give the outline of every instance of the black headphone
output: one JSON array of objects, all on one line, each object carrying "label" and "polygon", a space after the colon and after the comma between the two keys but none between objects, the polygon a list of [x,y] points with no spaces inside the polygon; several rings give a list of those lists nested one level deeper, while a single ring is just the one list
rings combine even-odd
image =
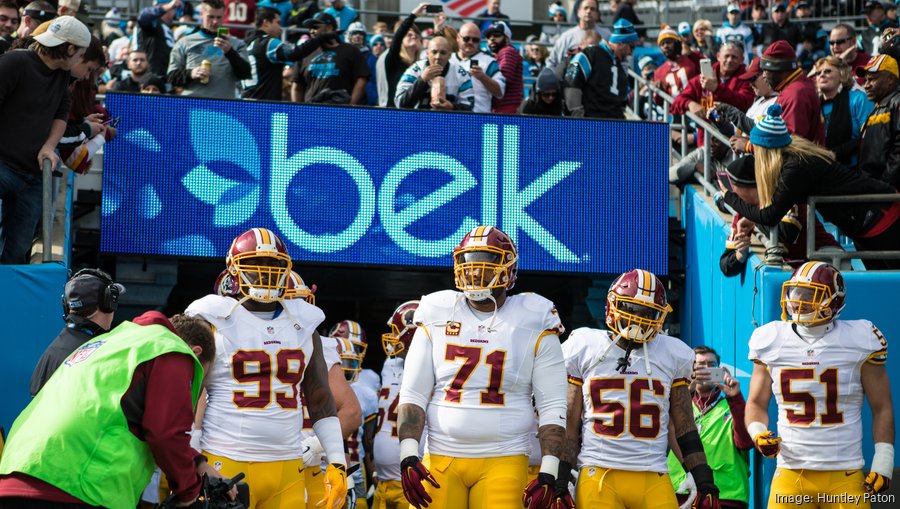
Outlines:
[{"label": "black headphone", "polygon": [[[86,268],[78,271],[68,280],[71,281],[81,276],[92,276],[102,281],[105,285],[98,296],[97,302],[98,308],[101,312],[111,313],[116,312],[119,300],[120,292],[119,285],[118,287],[108,274],[98,269]],[[69,314],[69,309],[65,293],[61,296],[65,315]]]}]

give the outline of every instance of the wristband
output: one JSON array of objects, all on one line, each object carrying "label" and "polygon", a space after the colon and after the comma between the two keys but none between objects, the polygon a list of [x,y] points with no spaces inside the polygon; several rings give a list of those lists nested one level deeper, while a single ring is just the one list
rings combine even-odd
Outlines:
[{"label": "wristband", "polygon": [[409,438],[405,439],[400,442],[400,456],[401,460],[411,456],[419,457],[419,443],[416,439]]},{"label": "wristband", "polygon": [[313,424],[314,431],[322,446],[325,451],[328,463],[346,465],[346,461],[344,453],[344,446],[339,419],[335,416],[332,416],[320,419]]},{"label": "wristband", "polygon": [[766,433],[768,430],[767,426],[760,422],[756,421],[751,423],[747,426],[747,430],[750,437],[754,439],[761,434]]},{"label": "wristband", "polygon": [[891,478],[893,472],[894,458],[894,448],[893,444],[883,442],[879,442],[874,445],[875,450],[871,466],[870,471],[881,475],[889,479]]},{"label": "wristband", "polygon": [[540,470],[541,473],[547,473],[557,478],[559,477],[559,469],[560,461],[558,457],[550,455],[543,455],[542,458]]}]

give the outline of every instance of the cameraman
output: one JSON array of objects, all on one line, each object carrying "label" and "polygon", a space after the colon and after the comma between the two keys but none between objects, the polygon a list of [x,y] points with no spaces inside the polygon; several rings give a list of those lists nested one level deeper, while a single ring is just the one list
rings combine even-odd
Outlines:
[{"label": "cameraman", "polygon": [[166,475],[179,506],[191,505],[197,499],[202,487],[202,474],[219,476],[189,444],[194,405],[200,393],[204,370],[209,368],[215,354],[215,344],[209,324],[201,319],[178,315],[169,320],[159,312],[150,311],[79,347],[61,366],[14,423],[0,461],[0,509],[98,506],[114,508],[136,507],[156,463]]}]

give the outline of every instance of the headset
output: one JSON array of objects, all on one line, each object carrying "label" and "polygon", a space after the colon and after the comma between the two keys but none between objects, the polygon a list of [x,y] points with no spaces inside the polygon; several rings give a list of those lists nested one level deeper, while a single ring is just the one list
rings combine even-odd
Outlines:
[{"label": "headset", "polygon": [[[120,293],[119,287],[106,272],[98,269],[86,268],[78,271],[68,280],[71,281],[81,276],[92,276],[102,281],[105,285],[98,296],[97,303],[99,311],[109,313],[113,313],[117,310]],[[68,316],[70,311],[67,301],[65,293],[62,296],[62,303],[65,315]]]}]

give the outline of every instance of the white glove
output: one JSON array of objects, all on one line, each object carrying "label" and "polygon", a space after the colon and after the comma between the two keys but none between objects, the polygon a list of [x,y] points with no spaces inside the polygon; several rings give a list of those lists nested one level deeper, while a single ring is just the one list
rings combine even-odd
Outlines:
[{"label": "white glove", "polygon": [[697,487],[691,473],[687,472],[685,480],[681,483],[675,491],[676,493],[681,494],[688,493],[689,495],[688,500],[683,504],[679,506],[679,509],[686,509],[690,507],[697,495]]},{"label": "white glove", "polygon": [[323,461],[324,449],[317,436],[310,436],[302,442],[303,462],[305,467],[319,467]]},{"label": "white glove", "polygon": [[190,445],[194,450],[199,451],[201,450],[202,430],[198,428],[199,429],[193,429],[190,433]]},{"label": "white glove", "polygon": [[352,474],[346,477],[347,485],[347,495],[346,504],[343,509],[355,509],[357,504],[357,495],[355,487],[355,482]]}]

